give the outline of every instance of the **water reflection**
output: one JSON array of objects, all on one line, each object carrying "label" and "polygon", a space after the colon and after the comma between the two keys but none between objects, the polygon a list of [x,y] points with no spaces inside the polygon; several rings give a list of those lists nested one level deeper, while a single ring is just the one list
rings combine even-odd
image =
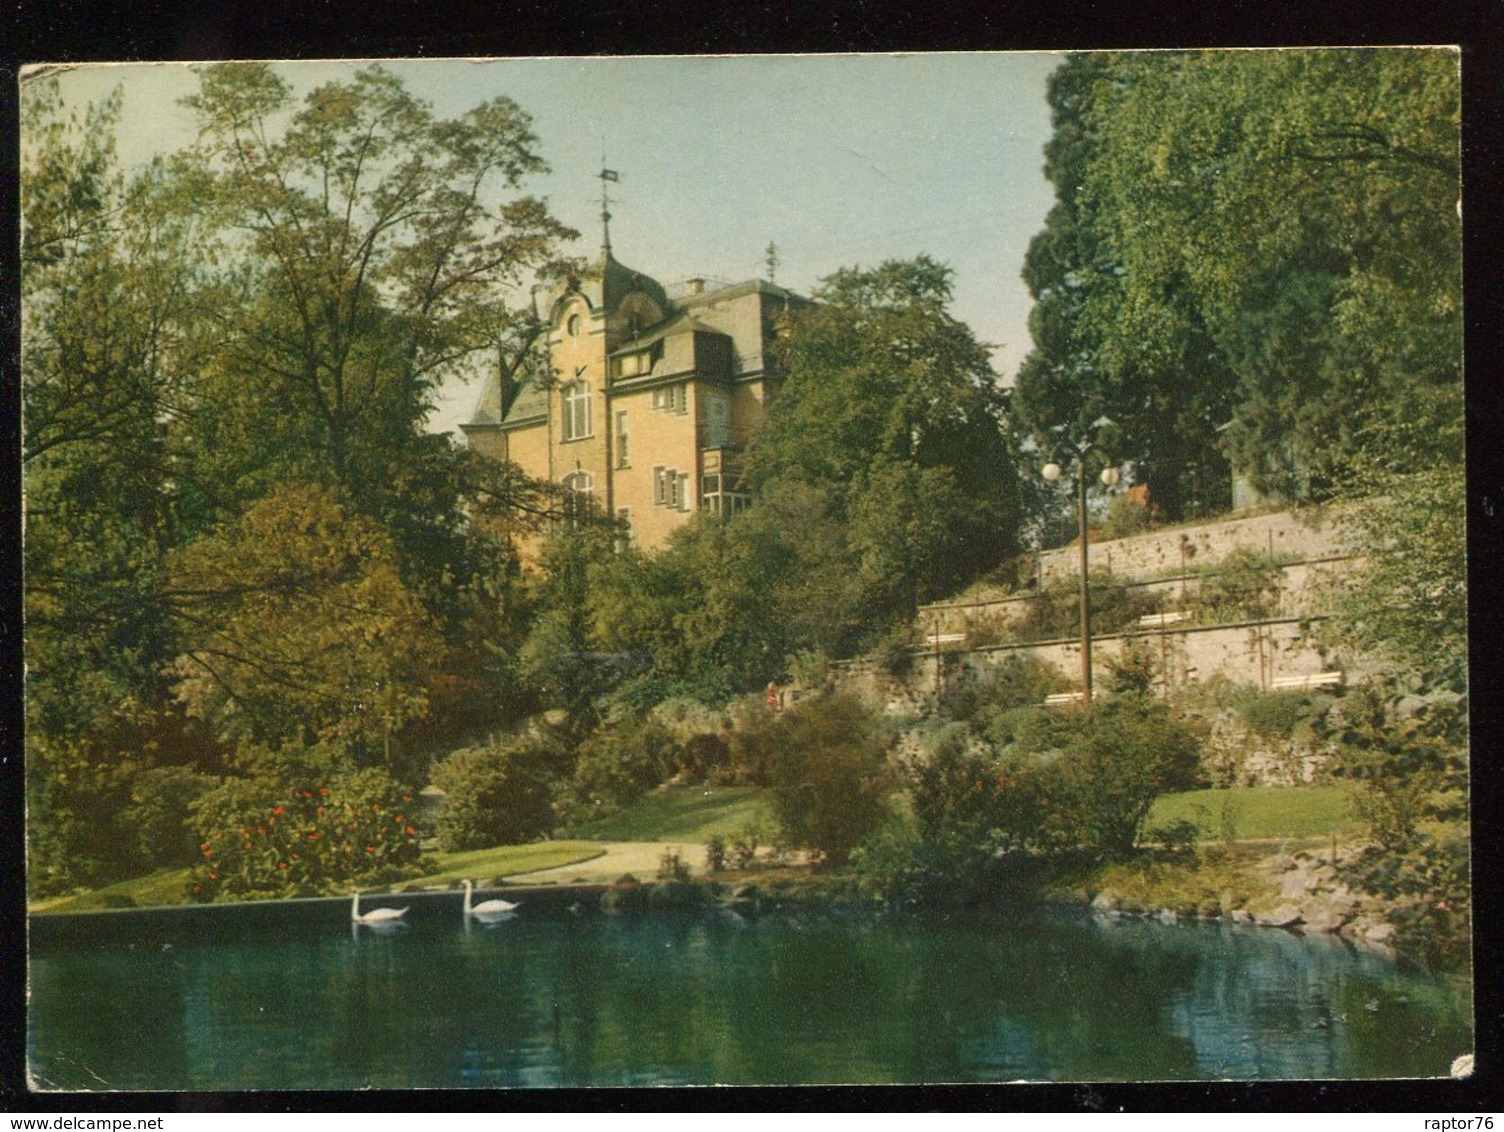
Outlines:
[{"label": "water reflection", "polygon": [[1465,987],[1421,977],[1334,944],[1273,932],[1036,914],[986,919],[957,915],[919,921],[840,914],[745,918],[714,913],[639,917],[513,915],[494,923],[434,918],[388,933],[299,928],[274,939],[63,949],[33,958],[30,1054],[38,1080],[63,1088],[363,1088],[1047,1080],[1135,1080],[1436,1076],[1471,1045]]}]

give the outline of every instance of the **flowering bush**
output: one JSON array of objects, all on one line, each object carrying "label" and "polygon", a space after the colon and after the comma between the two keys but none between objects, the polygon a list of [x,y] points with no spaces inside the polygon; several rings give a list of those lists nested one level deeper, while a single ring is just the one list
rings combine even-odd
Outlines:
[{"label": "flowering bush", "polygon": [[368,875],[416,862],[419,852],[418,832],[408,812],[413,796],[384,770],[367,769],[299,787],[268,779],[230,779],[192,805],[192,821],[200,841],[201,862],[188,883],[191,898],[202,901],[249,895],[281,895],[324,891]]}]

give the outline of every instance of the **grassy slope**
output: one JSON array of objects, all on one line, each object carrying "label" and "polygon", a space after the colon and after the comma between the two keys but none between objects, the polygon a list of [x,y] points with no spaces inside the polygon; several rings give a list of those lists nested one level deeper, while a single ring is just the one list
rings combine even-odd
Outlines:
[{"label": "grassy slope", "polygon": [[757,827],[763,841],[770,840],[778,827],[765,791],[755,787],[692,787],[664,788],[653,792],[628,809],[569,831],[572,836],[598,840],[703,842],[716,834],[730,839],[740,836],[750,827]]},{"label": "grassy slope", "polygon": [[1259,787],[1196,791],[1164,796],[1157,800],[1147,824],[1151,827],[1182,819],[1193,821],[1202,827],[1204,838],[1222,838],[1224,806],[1231,820],[1231,839],[1273,839],[1321,837],[1354,833],[1359,828],[1345,789],[1336,785],[1289,788]]}]

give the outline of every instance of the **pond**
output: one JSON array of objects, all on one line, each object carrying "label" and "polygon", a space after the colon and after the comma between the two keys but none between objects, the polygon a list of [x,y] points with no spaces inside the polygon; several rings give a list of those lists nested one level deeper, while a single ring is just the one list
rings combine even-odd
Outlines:
[{"label": "pond", "polygon": [[64,916],[32,934],[28,1047],[33,1080],[41,1088],[158,1090],[415,1088],[1356,1078],[1445,1076],[1454,1057],[1472,1050],[1471,1006],[1465,982],[1435,978],[1331,941],[1245,927],[1097,919],[1084,912],[1033,910],[994,916],[808,912],[741,917],[725,910],[603,915],[592,900],[527,903],[504,923],[465,923],[457,896],[415,900],[409,923],[389,933],[350,925],[345,904],[311,900],[301,905]]}]

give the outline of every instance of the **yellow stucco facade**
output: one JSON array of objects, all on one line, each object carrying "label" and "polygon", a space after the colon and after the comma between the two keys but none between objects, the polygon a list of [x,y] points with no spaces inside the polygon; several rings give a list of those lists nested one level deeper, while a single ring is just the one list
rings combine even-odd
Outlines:
[{"label": "yellow stucco facade", "polygon": [[616,262],[608,245],[589,278],[570,281],[544,311],[531,354],[491,374],[472,419],[461,427],[474,450],[486,456],[514,462],[526,473],[587,496],[603,513],[620,521],[633,544],[656,549],[698,510],[729,514],[746,503],[739,481],[741,452],[763,419],[778,376],[769,348],[778,315],[808,302],[765,280],[713,287],[692,279],[671,293],[656,281]]}]

